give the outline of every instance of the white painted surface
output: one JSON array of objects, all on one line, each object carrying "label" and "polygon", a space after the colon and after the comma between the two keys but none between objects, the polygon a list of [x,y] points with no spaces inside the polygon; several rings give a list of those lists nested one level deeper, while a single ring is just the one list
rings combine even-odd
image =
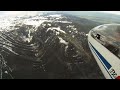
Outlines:
[{"label": "white painted surface", "polygon": [[[88,40],[93,46],[94,47],[95,47],[98,52],[111,64],[113,69],[114,69],[117,74],[117,76],[115,78],[120,75],[120,59],[112,53],[97,41],[93,38],[91,36],[89,32],[88,36]],[[104,75],[107,79],[110,79],[110,77],[108,73],[97,57],[93,52],[92,50],[91,50],[98,64]],[[107,70],[109,71],[112,69]]]}]

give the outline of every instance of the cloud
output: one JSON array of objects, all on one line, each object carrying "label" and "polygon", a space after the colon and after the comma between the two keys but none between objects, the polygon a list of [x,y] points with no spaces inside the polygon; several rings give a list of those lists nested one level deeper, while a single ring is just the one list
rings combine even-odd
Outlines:
[{"label": "cloud", "polygon": [[48,12],[53,12],[51,11],[0,11],[0,15],[3,16],[21,16],[28,15],[32,16],[33,14],[33,16],[39,13]]},{"label": "cloud", "polygon": [[2,12],[4,14],[2,15],[9,16],[20,16],[23,15],[21,16],[26,15],[34,15],[38,13],[38,11],[6,11]]}]

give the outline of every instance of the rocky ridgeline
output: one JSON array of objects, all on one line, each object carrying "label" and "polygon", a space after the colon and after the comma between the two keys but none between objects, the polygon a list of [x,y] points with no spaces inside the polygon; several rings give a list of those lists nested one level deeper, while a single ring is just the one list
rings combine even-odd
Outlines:
[{"label": "rocky ridgeline", "polygon": [[[70,16],[62,15],[51,15],[47,14],[49,15],[35,16],[27,18],[23,18],[23,17],[13,21],[10,23],[14,23],[15,24],[13,26],[8,27],[8,29],[4,31],[5,30],[1,31],[1,36],[0,40],[2,44],[3,43],[5,43],[4,47],[1,47],[2,52],[1,53],[4,58],[4,60],[9,68],[9,71],[11,74],[13,78],[50,78],[48,79],[55,78],[67,79],[74,78],[103,78],[103,77],[90,51],[88,46],[86,34],[94,25],[90,23],[85,26],[85,20],[83,23],[79,20],[84,20],[82,19]],[[5,78],[11,75],[9,74],[5,74],[4,76]],[[5,69],[5,71],[8,71],[8,69]],[[16,25],[15,22],[17,23]]]}]

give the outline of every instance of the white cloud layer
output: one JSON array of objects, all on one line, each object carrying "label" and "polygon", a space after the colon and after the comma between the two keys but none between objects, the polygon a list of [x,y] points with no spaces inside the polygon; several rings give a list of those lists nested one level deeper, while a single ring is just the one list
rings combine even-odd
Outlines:
[{"label": "white cloud layer", "polygon": [[120,15],[120,11],[99,11],[101,12],[114,14]]},{"label": "white cloud layer", "polygon": [[19,16],[30,15],[32,15],[30,16],[35,15],[39,13],[48,12],[53,12],[51,11],[0,11],[0,16]]},{"label": "white cloud layer", "polygon": [[[37,13],[48,12],[55,12],[53,11],[0,11],[0,16],[19,16],[30,15],[33,16],[31,15],[36,15]],[[99,12],[110,13],[120,15],[120,11],[92,11],[95,12]]]}]

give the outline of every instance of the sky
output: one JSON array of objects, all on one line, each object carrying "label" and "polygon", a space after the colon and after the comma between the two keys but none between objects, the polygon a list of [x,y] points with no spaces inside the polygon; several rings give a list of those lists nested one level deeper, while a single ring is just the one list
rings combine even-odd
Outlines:
[{"label": "sky", "polygon": [[[2,16],[2,15],[5,15],[6,16],[6,15],[9,15],[9,16],[17,16],[17,15],[34,15],[37,14],[38,12],[46,12],[46,11],[0,11],[0,14]],[[120,11],[99,11],[99,12],[104,12],[104,13],[112,13],[112,14],[117,14],[117,15],[120,15]],[[52,12],[52,11],[49,11],[49,12]],[[98,12],[98,11],[97,12]]]},{"label": "sky", "polygon": [[99,11],[101,12],[110,13],[120,15],[120,11]]}]

